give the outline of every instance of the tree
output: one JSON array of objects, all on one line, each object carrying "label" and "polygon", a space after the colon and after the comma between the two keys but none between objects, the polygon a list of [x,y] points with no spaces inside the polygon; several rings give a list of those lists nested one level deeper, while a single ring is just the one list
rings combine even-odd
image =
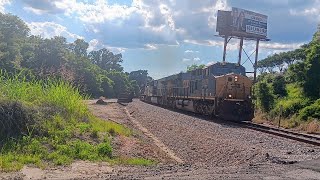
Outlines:
[{"label": "tree", "polygon": [[133,90],[131,83],[128,77],[125,73],[113,70],[114,71],[107,72],[107,77],[111,79],[114,83],[113,90],[115,98],[116,97],[118,97],[121,93],[125,93],[132,92]]},{"label": "tree", "polygon": [[258,82],[256,85],[256,96],[258,101],[258,105],[259,105],[261,110],[264,112],[268,112],[272,109],[274,102],[274,98],[269,87],[268,86],[266,82],[262,81],[263,82]]},{"label": "tree", "polygon": [[72,52],[78,57],[87,57],[87,50],[89,46],[89,44],[82,39],[78,39],[73,42],[74,43],[69,44],[69,48],[71,51]]},{"label": "tree", "polygon": [[22,45],[30,31],[27,25],[19,18],[10,14],[4,14],[0,13],[0,67],[5,70],[9,72],[12,72],[20,68],[20,64],[22,60],[22,57],[20,51],[20,46]]},{"label": "tree", "polygon": [[101,68],[105,70],[109,71],[113,70],[122,72],[123,71],[123,67],[119,64],[124,61],[122,59],[122,54],[114,54],[108,50],[104,48],[97,51],[93,51],[89,53],[89,57],[92,63],[97,65]]},{"label": "tree", "polygon": [[67,54],[67,43],[65,38],[56,36],[56,37],[49,39],[40,40],[36,46],[33,53],[35,53],[27,60],[25,60],[24,65],[28,68],[32,69],[37,75],[44,76],[61,75],[60,72],[61,72],[61,68],[68,68],[65,66],[68,59]]},{"label": "tree", "polygon": [[315,99],[320,97],[320,72],[319,74],[320,66],[320,43],[316,43],[311,46],[308,55],[307,53],[307,58],[305,62],[305,71],[306,69],[305,76],[305,81],[303,84],[303,88],[305,93],[308,97],[315,98]]},{"label": "tree", "polygon": [[287,95],[286,86],[286,84],[284,76],[280,75],[278,75],[274,77],[272,84],[273,93],[278,96],[283,97]]},{"label": "tree", "polygon": [[134,80],[137,81],[138,86],[141,87],[145,86],[146,82],[147,84],[148,78],[148,71],[146,70],[139,70],[137,71],[133,71],[129,73],[129,78],[130,80]]},{"label": "tree", "polygon": [[187,66],[187,72],[189,72],[197,69],[201,69],[205,68],[205,65],[203,64],[200,65],[194,64],[190,66]]}]

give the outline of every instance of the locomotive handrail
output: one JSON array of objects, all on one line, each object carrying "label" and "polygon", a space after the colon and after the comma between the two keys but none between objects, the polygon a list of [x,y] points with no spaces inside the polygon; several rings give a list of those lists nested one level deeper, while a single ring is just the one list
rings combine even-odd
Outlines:
[{"label": "locomotive handrail", "polygon": [[218,96],[219,98],[222,92],[226,87],[226,85],[225,84],[219,93]]}]

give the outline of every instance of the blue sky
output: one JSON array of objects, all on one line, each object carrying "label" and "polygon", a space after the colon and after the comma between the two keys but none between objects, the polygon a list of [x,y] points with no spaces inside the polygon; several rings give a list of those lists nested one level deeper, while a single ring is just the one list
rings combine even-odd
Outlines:
[{"label": "blue sky", "polygon": [[[158,78],[182,71],[185,71],[187,66],[193,64],[209,64],[213,62],[221,61],[223,40],[215,35],[216,20],[217,10],[229,10],[234,7],[255,11],[268,16],[268,37],[272,40],[268,42],[261,42],[259,60],[271,54],[294,49],[310,41],[320,21],[320,0],[196,0],[41,0],[0,0],[0,12],[13,14],[18,16],[28,24],[32,34],[39,35],[45,38],[61,35],[67,38],[71,42],[78,38],[84,38],[90,45],[89,50],[95,50],[105,47],[117,53],[122,53],[124,61],[123,65],[126,72],[142,69],[146,69],[152,77]],[[237,54],[238,40],[231,40],[228,47],[227,62],[237,62]],[[254,48],[255,42],[245,42],[245,49],[250,55]],[[248,71],[252,70],[252,66],[248,61],[244,64]],[[245,53],[242,61],[246,60]]]}]

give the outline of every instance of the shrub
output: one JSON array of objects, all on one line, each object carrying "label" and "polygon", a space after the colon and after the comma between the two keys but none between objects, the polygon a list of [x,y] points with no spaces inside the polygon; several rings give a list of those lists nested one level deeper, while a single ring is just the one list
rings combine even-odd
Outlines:
[{"label": "shrub", "polygon": [[285,78],[283,76],[279,75],[277,76],[275,76],[273,81],[272,84],[273,93],[278,96],[283,97],[287,95],[287,92],[285,82]]},{"label": "shrub", "polygon": [[21,103],[16,101],[15,101],[4,100],[0,101],[0,134],[1,140],[3,140],[7,138],[14,138],[18,137],[22,135],[27,135],[32,132],[34,124],[35,124],[35,120],[34,113],[35,115],[35,110],[31,108],[27,108],[26,106]]},{"label": "shrub", "polygon": [[263,112],[269,112],[273,106],[274,102],[274,98],[268,85],[266,82],[258,82],[256,86],[256,95],[258,102],[258,104]]},{"label": "shrub", "polygon": [[112,156],[112,148],[110,144],[105,142],[106,143],[100,143],[97,147],[98,154],[103,157],[106,156],[109,158],[113,157]]},{"label": "shrub", "polygon": [[282,113],[282,117],[288,117],[293,115],[297,113],[303,108],[307,106],[309,102],[308,99],[300,98],[287,98],[280,100],[277,104],[274,110],[275,114],[279,115],[280,111],[280,107],[281,105],[283,109]]},{"label": "shrub", "polygon": [[313,103],[313,104],[302,109],[299,113],[299,117],[303,120],[308,120],[308,118],[313,118],[320,119],[320,99],[319,99]]}]

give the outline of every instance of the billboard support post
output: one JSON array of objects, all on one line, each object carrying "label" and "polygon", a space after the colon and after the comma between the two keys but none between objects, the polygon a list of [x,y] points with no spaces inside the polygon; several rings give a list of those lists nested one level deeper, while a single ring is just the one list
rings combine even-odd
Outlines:
[{"label": "billboard support post", "polygon": [[[227,44],[231,38],[236,38],[240,39],[238,57],[238,66],[242,65],[242,50],[248,58],[243,64],[249,60],[250,60],[254,70],[246,73],[253,73],[253,83],[256,83],[257,79],[257,70],[259,47],[259,41],[271,41],[267,37],[267,32],[268,28],[267,26],[268,16],[258,13],[251,11],[238,8],[232,7],[232,11],[227,11],[219,10],[217,14],[217,21],[216,32],[220,33],[216,36],[224,37],[223,62],[224,65],[226,62]],[[255,60],[253,61],[249,58],[254,54],[254,50],[249,57],[243,46],[244,40],[251,40],[256,41],[255,54]]]},{"label": "billboard support post", "polygon": [[240,40],[239,52],[238,59],[239,57],[238,61],[238,65],[242,64],[241,63],[241,59],[243,46],[243,37],[241,37]]},{"label": "billboard support post", "polygon": [[224,46],[223,59],[223,64],[225,64],[226,58],[226,51],[228,40],[228,36],[225,36],[224,39]]},{"label": "billboard support post", "polygon": [[254,71],[254,83],[256,83],[256,78],[257,66],[258,58],[259,44],[260,39],[257,39],[256,44],[256,52],[255,56]]}]

